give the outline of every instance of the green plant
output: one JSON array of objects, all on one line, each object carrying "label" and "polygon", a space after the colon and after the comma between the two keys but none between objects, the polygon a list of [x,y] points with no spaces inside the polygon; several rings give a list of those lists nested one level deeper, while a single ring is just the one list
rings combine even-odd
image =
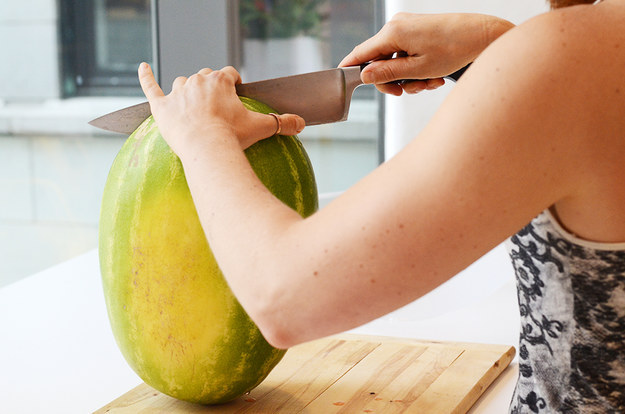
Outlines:
[{"label": "green plant", "polygon": [[240,22],[244,36],[248,38],[287,38],[299,35],[318,36],[320,31],[320,26],[324,16],[320,10],[321,6],[327,0],[240,0],[239,13]]}]

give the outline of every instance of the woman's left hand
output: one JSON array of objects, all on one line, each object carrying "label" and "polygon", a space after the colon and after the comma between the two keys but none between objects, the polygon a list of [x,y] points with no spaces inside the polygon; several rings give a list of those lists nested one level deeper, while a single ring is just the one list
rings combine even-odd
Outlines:
[{"label": "woman's left hand", "polygon": [[203,69],[189,77],[179,77],[174,80],[171,93],[165,95],[156,81],[149,65],[143,62],[139,68],[139,80],[143,91],[150,104],[151,110],[161,133],[174,152],[182,158],[183,153],[192,153],[214,136],[223,136],[223,132],[229,131],[235,135],[243,150],[260,140],[274,135],[280,125],[280,134],[291,135],[301,132],[305,125],[304,120],[297,115],[285,114],[274,116],[251,111],[245,108],[236,94],[235,85],[242,82],[239,73],[232,67],[227,67],[220,70]]}]

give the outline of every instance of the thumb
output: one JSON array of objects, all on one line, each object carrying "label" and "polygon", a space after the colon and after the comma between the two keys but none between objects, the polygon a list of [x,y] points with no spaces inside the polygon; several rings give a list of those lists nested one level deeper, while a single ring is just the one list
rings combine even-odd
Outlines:
[{"label": "thumb", "polygon": [[361,73],[361,77],[364,83],[371,84],[379,84],[391,82],[399,80],[418,79],[424,79],[428,76],[420,76],[420,58],[416,56],[408,56],[406,57],[401,57],[384,60],[378,60],[370,63]]},{"label": "thumb", "polygon": [[164,96],[164,94],[158,83],[157,83],[151,68],[147,63],[144,62],[139,65],[138,73],[139,81],[144,94],[150,103],[156,98]]}]

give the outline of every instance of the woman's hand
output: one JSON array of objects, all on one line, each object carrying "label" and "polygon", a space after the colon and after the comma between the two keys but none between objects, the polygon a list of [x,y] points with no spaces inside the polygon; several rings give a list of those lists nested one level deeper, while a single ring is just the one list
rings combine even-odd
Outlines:
[{"label": "woman's hand", "polygon": [[[343,59],[339,66],[351,66],[373,61],[362,72],[361,76],[364,83],[373,84],[382,92],[397,95],[408,93],[417,93],[426,89],[434,89],[444,84],[443,77],[452,73],[472,62],[494,40],[514,26],[511,22],[492,16],[477,14],[445,14],[431,15],[400,13],[392,18],[376,35],[359,45]],[[425,79],[400,83],[388,83],[401,79]]]},{"label": "woman's hand", "polygon": [[240,74],[231,66],[220,70],[203,69],[188,78],[184,77],[176,77],[170,94],[165,95],[155,79],[149,64],[142,63],[139,68],[139,78],[142,89],[150,104],[152,113],[162,134],[174,152],[182,158],[183,154],[194,152],[211,137],[220,136],[225,132],[235,134],[243,150],[262,139],[272,136],[280,127],[281,135],[291,135],[301,132],[305,125],[303,119],[297,115],[283,114],[276,117],[251,111],[245,108],[236,94],[235,85],[241,82]]}]

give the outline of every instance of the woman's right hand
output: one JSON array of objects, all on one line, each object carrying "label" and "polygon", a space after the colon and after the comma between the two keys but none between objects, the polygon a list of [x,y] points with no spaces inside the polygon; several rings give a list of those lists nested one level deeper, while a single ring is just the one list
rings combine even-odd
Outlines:
[{"label": "woman's right hand", "polygon": [[[507,21],[493,16],[478,14],[440,14],[432,15],[400,13],[392,18],[376,35],[357,46],[342,61],[339,66],[353,66],[371,62],[361,73],[362,81],[367,84],[374,84],[381,92],[397,95],[420,92],[425,89],[434,89],[444,84],[443,77],[452,73],[472,62],[494,40],[515,25]],[[402,79],[425,79],[400,83],[388,83]]]}]

